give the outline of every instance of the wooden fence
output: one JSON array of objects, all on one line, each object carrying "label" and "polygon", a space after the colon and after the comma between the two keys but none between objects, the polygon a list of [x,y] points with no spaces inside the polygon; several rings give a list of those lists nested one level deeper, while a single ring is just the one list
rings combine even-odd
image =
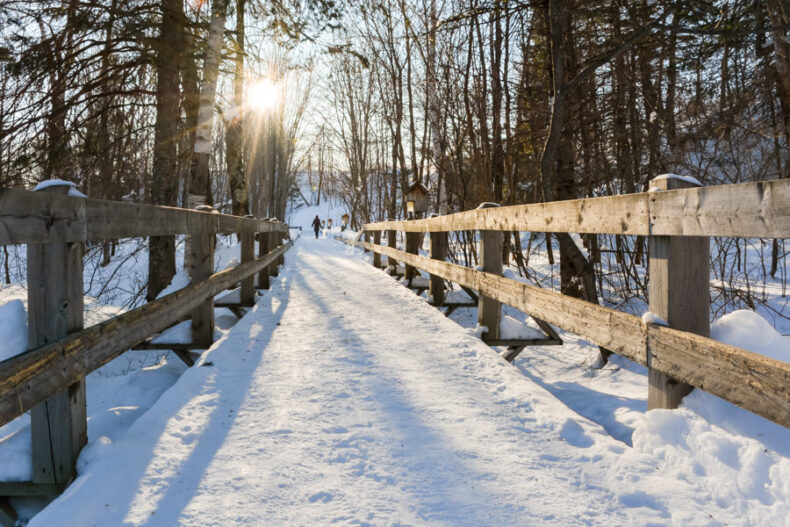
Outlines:
[{"label": "wooden fence", "polygon": [[[259,288],[269,288],[269,276],[276,276],[278,265],[291,244],[286,223],[174,208],[86,199],[64,195],[65,187],[54,187],[54,192],[36,192],[0,188],[0,245],[27,243],[28,317],[30,350],[0,363],[0,426],[30,410],[33,451],[33,482],[0,482],[0,496],[56,493],[74,477],[76,458],[87,439],[85,376],[128,350],[136,347],[170,349],[168,344],[150,344],[149,338],[181,321],[192,319],[192,343],[188,346],[173,344],[175,348],[208,348],[214,339],[214,296],[240,282],[241,307],[254,305],[256,272]],[[83,329],[83,242],[135,237],[190,235],[191,285],[100,324]],[[214,274],[214,249],[216,233],[238,234],[241,246],[241,263],[233,268]],[[259,257],[254,256],[255,238],[259,241]],[[180,352],[180,356],[189,362],[190,356]]]},{"label": "wooden fence", "polygon": [[[648,367],[648,408],[673,408],[695,386],[786,427],[790,427],[790,364],[709,339],[710,305],[709,282],[709,236],[790,238],[790,180],[692,188],[681,180],[669,178],[651,181],[651,192],[627,195],[481,209],[419,220],[379,222],[365,225],[359,239],[342,241],[374,252],[374,265],[380,265],[380,255],[388,256],[388,264],[400,262],[430,273],[431,294],[435,305],[444,304],[444,279],[479,292],[479,320],[490,329],[498,327],[503,302]],[[525,231],[639,235],[649,237],[649,310],[668,322],[670,327],[648,323],[632,315],[502,277],[502,231]],[[447,232],[459,230],[481,230],[482,271],[446,262]],[[413,233],[431,233],[431,258],[418,255]],[[406,231],[406,251],[395,249],[395,231]],[[388,245],[381,245],[382,230],[387,232]]]}]

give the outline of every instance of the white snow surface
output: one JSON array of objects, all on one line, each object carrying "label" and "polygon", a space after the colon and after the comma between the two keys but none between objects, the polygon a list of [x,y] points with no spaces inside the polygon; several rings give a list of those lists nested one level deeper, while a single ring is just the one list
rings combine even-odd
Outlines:
[{"label": "white snow surface", "polygon": [[[706,393],[694,392],[679,411],[648,411],[635,426],[633,449],[561,402],[540,379],[508,364],[492,350],[396,281],[365,263],[360,252],[332,240],[304,236],[286,256],[286,265],[257,304],[120,437],[95,439],[81,457],[79,477],[63,494],[32,520],[29,525],[369,525],[783,525],[790,513],[790,455],[786,430],[750,414],[747,420],[723,402],[711,404]],[[768,433],[767,442],[737,435],[744,421]]]},{"label": "white snow surface", "polygon": [[695,178],[691,176],[685,176],[674,174],[669,173],[667,174],[659,175],[652,181],[671,179],[675,179],[679,180],[698,186],[702,186],[702,184]]},{"label": "white snow surface", "polygon": [[33,191],[39,191],[44,190],[51,187],[60,186],[67,186],[70,188],[76,188],[76,183],[66,180],[55,178],[45,180],[38,183],[33,189]]},{"label": "white snow surface", "polygon": [[711,337],[722,342],[748,350],[781,361],[790,362],[790,340],[783,336],[763,317],[751,310],[737,310],[719,318],[711,326]]},{"label": "white snow surface", "polygon": [[665,319],[654,313],[649,311],[642,314],[641,319],[644,323],[648,324],[652,324],[669,327],[669,323]]},{"label": "white snow surface", "polygon": [[27,332],[26,313],[24,304],[21,299],[14,299],[0,305],[0,336],[4,337],[0,339],[0,362],[25,351],[27,348]]}]

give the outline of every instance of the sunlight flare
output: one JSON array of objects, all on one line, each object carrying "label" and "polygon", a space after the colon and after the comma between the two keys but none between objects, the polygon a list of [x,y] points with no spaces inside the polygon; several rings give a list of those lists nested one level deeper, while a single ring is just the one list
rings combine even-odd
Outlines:
[{"label": "sunlight flare", "polygon": [[250,107],[260,110],[267,110],[275,107],[279,98],[279,91],[276,85],[271,80],[263,78],[253,82],[248,86],[247,98],[247,102]]}]

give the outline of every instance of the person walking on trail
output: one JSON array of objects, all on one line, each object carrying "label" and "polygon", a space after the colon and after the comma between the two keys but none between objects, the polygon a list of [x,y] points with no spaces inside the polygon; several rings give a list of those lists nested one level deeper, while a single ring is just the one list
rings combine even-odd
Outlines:
[{"label": "person walking on trail", "polygon": [[317,214],[315,218],[312,223],[312,224],[315,234],[316,239],[318,239],[319,235],[319,231],[321,226],[321,220],[320,220],[318,215]]}]

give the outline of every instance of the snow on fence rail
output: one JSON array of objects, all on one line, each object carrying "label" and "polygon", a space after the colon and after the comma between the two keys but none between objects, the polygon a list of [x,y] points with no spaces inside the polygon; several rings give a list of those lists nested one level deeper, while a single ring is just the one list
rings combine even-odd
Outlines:
[{"label": "snow on fence rail", "polygon": [[[487,327],[498,327],[502,302],[583,337],[600,346],[648,367],[648,408],[675,408],[692,387],[697,387],[780,424],[790,428],[790,364],[709,339],[709,236],[786,238],[790,233],[790,180],[689,189],[681,180],[661,179],[650,185],[663,191],[629,195],[474,210],[428,219],[371,223],[363,226],[364,241],[339,238],[344,242],[374,252],[374,265],[380,265],[380,255],[386,255],[389,263],[398,262],[430,272],[433,303],[442,305],[444,297],[444,279],[480,292],[480,317]],[[502,277],[501,231],[574,232],[649,236],[649,310],[669,322],[670,327],[656,325],[629,314]],[[448,230],[480,230],[484,270],[480,271],[445,262]],[[431,258],[417,255],[418,244],[407,240],[406,252],[394,248],[395,231],[431,233]],[[388,246],[380,245],[382,230],[387,232]]]},{"label": "snow on fence rail", "polygon": [[[57,492],[74,477],[77,457],[87,440],[85,397],[85,376],[127,350],[143,343],[150,337],[185,319],[192,318],[192,346],[208,348],[214,339],[214,295],[241,282],[241,307],[254,304],[256,272],[260,288],[266,288],[292,242],[285,243],[289,226],[276,220],[263,220],[181,209],[87,199],[59,194],[65,188],[51,187],[45,193],[0,188],[0,244],[28,243],[28,323],[30,350],[0,363],[0,426],[30,410],[33,453],[33,482],[0,483],[0,496]],[[191,285],[98,325],[83,329],[83,242],[124,237],[147,237],[188,233],[191,237]],[[215,233],[238,233],[241,246],[241,263],[232,269],[214,274]],[[259,256],[255,258],[254,249],[256,236],[259,241]]]}]

